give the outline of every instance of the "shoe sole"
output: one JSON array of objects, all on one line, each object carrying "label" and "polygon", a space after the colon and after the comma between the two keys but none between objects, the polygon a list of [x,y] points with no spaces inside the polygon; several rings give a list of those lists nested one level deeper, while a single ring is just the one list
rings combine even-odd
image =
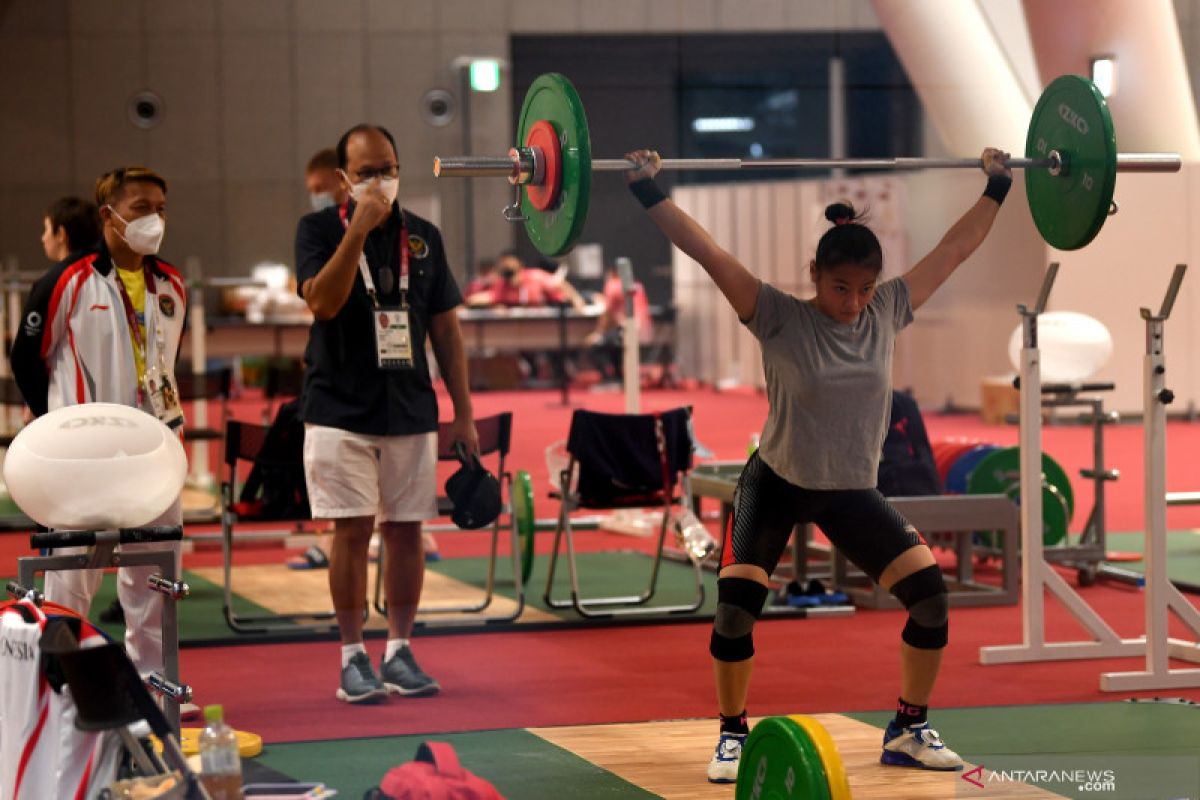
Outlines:
[{"label": "shoe sole", "polygon": [[371,704],[380,702],[386,699],[388,695],[387,689],[376,690],[360,695],[351,695],[340,687],[335,694],[337,699],[350,704]]},{"label": "shoe sole", "polygon": [[437,694],[440,690],[440,685],[435,683],[415,689],[405,689],[397,684],[384,682],[385,689],[389,694],[393,693],[408,697],[416,697],[431,696]]},{"label": "shoe sole", "polygon": [[921,769],[932,771],[949,772],[963,770],[963,764],[943,767],[928,765],[906,754],[886,750],[881,754],[880,761],[881,765]]},{"label": "shoe sole", "polygon": [[736,778],[718,778],[708,777],[708,782],[715,784],[731,784],[736,783]]}]

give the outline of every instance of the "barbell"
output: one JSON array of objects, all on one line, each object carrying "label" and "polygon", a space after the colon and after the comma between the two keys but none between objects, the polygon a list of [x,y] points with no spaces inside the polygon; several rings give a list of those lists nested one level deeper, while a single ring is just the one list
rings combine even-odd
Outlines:
[{"label": "barbell", "polygon": [[[1096,86],[1081,76],[1064,74],[1049,84],[1036,104],[1027,134],[1024,157],[1010,159],[1010,166],[1027,170],[1026,191],[1031,213],[1041,235],[1051,246],[1063,250],[1079,249],[1092,241],[1112,211],[1116,172],[1178,172],[1182,158],[1176,153],[1118,153],[1109,106]],[[434,174],[439,177],[506,177],[515,187],[517,198],[505,211],[506,219],[523,222],[531,241],[545,256],[559,256],[570,250],[581,233],[586,219],[593,171],[624,171],[635,166],[625,159],[592,159],[587,117],[577,91],[564,75],[549,72],[536,78],[524,98],[517,129],[518,144],[504,156],[435,157]],[[898,158],[664,159],[661,167],[668,170],[907,169],[981,168],[979,158]]]}]

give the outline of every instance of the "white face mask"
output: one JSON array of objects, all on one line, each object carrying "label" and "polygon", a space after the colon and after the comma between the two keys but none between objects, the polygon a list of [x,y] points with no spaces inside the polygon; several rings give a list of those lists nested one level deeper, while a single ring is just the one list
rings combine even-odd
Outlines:
[{"label": "white face mask", "polygon": [[395,201],[398,194],[399,178],[393,178],[391,179],[373,179],[352,184],[350,193],[356,203],[361,202],[362,198],[373,180],[378,180],[380,189],[387,200],[389,204]]},{"label": "white face mask", "polygon": [[319,192],[310,194],[310,201],[313,211],[320,211],[336,205],[336,201],[332,193],[328,192]]},{"label": "white face mask", "polygon": [[157,253],[165,232],[165,222],[159,214],[153,213],[136,219],[132,221],[127,221],[117,213],[111,205],[107,206],[117,218],[126,224],[125,234],[117,233],[128,245],[132,251],[140,255],[152,255]]}]

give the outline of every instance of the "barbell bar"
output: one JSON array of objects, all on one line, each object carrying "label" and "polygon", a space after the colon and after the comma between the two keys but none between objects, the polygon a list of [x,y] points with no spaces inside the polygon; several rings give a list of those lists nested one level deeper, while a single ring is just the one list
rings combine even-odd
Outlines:
[{"label": "barbell bar", "polygon": [[[982,160],[977,158],[898,157],[894,158],[801,158],[755,159],[719,158],[662,159],[660,168],[669,171],[705,171],[813,169],[849,168],[868,169],[927,169],[982,168]],[[470,156],[435,158],[434,173],[436,177],[505,177],[512,183],[528,183],[535,172],[526,165],[522,170],[522,158],[541,158],[541,149],[517,148],[513,154],[504,157]],[[1173,153],[1118,153],[1117,172],[1175,172],[1181,168],[1181,156]],[[1006,164],[1013,169],[1060,169],[1061,159],[1052,156],[1045,158],[1010,158]],[[591,166],[592,172],[613,171],[627,171],[638,166],[627,159],[592,159]]]},{"label": "barbell bar", "polygon": [[[1183,162],[1177,153],[1119,153],[1107,103],[1093,83],[1075,74],[1055,78],[1039,98],[1027,133],[1025,156],[1008,160],[1011,167],[1027,170],[1026,193],[1036,226],[1049,245],[1064,250],[1080,249],[1092,240],[1116,207],[1113,198],[1116,172],[1178,172]],[[577,92],[568,79],[557,73],[547,73],[534,80],[523,103],[518,126],[518,144],[505,156],[435,157],[434,174],[439,177],[506,177],[515,187],[517,198],[504,212],[507,219],[523,222],[534,245],[547,256],[563,255],[575,244],[586,220],[592,172],[626,171],[637,166],[625,159],[592,159],[586,114]],[[979,158],[897,158],[663,159],[662,170],[704,170],[907,169],[982,168]]]}]

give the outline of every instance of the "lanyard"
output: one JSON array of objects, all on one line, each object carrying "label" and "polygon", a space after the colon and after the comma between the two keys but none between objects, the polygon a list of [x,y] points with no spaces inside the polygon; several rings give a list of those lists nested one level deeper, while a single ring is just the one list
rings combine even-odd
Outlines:
[{"label": "lanyard", "polygon": [[[135,347],[140,352],[144,369],[148,355],[147,344],[143,339],[141,331],[142,326],[138,321],[136,311],[129,296],[124,283],[119,274],[113,274],[126,314],[131,336]],[[145,284],[145,299],[155,294],[155,283],[153,275],[148,265],[143,264],[143,276]],[[139,380],[138,389],[139,404],[144,400],[143,389]],[[114,270],[119,269],[114,262]],[[143,319],[146,313],[143,309]]]},{"label": "lanyard", "polygon": [[[409,253],[407,228],[404,223],[402,213],[402,221],[399,239],[399,285],[401,296],[401,307],[407,307],[407,292],[409,288]],[[369,296],[375,308],[380,307],[375,285],[370,273],[365,254],[365,247],[358,260],[358,266]],[[339,205],[338,212],[344,229],[348,228],[348,202]]]}]

